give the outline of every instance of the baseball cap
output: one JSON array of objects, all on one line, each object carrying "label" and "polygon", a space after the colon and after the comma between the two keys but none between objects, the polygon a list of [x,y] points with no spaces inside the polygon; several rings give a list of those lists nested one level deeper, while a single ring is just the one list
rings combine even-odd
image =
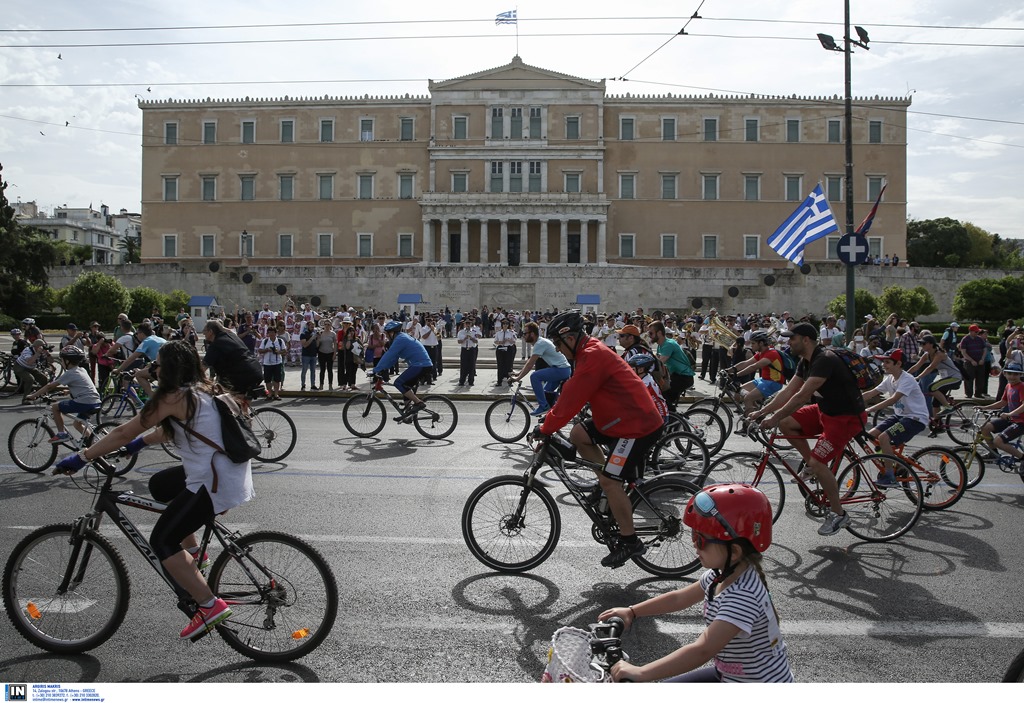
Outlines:
[{"label": "baseball cap", "polygon": [[1016,363],[1011,363],[1006,365],[1006,366],[1003,370],[1004,373],[1024,373],[1024,369],[1020,364]]},{"label": "baseball cap", "polygon": [[794,325],[793,329],[781,331],[780,336],[785,338],[789,338],[795,335],[806,337],[813,340],[818,340],[818,329],[813,325],[807,322],[801,322]]},{"label": "baseball cap", "polygon": [[77,331],[77,325],[73,323],[69,323],[66,328],[69,330]]},{"label": "baseball cap", "polygon": [[874,319],[873,315],[869,314],[867,314],[864,316],[865,320],[872,320]]},{"label": "baseball cap", "polygon": [[903,359],[903,353],[901,349],[897,348],[880,355],[873,355],[875,359],[881,360],[888,359],[902,363]]},{"label": "baseball cap", "polygon": [[968,327],[969,331],[974,332],[980,332],[981,329],[979,325],[973,324]]},{"label": "baseball cap", "polygon": [[640,337],[640,331],[638,327],[632,324],[628,324],[623,326],[619,332],[621,334],[631,335],[636,337]]},{"label": "baseball cap", "polygon": [[949,327],[959,328],[959,324],[955,321],[954,321],[950,323]]}]

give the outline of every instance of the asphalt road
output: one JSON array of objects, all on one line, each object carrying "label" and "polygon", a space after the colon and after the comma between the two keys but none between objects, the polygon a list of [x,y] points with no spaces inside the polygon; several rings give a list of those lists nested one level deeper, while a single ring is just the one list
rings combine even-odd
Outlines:
[{"label": "asphalt road", "polygon": [[[527,446],[494,444],[483,427],[484,402],[459,402],[459,428],[445,441],[422,440],[412,427],[389,424],[377,439],[350,438],[341,423],[339,401],[305,398],[278,403],[296,419],[301,439],[286,463],[254,467],[258,500],[231,513],[227,522],[241,530],[274,529],[301,535],[325,554],[338,579],[341,597],[338,622],[321,648],[294,665],[267,666],[250,663],[211,635],[195,645],[177,641],[185,618],[174,608],[171,594],[123,537],[111,531],[130,568],[133,595],[125,623],[110,641],[84,656],[49,656],[23,640],[3,617],[0,621],[0,679],[8,681],[107,682],[137,681],[528,682],[540,678],[551,634],[563,625],[585,626],[608,606],[630,604],[681,584],[651,577],[631,563],[615,571],[598,565],[605,549],[591,540],[584,514],[562,497],[562,539],[551,558],[531,573],[515,576],[492,573],[469,554],[458,522],[467,494],[486,477],[520,471],[530,459]],[[994,472],[949,511],[924,514],[909,536],[888,544],[863,544],[846,532],[822,538],[791,492],[764,563],[797,680],[822,682],[995,681],[1024,644],[1024,602],[1019,596],[1024,556],[1024,483],[1016,476]],[[4,559],[31,527],[73,519],[89,510],[90,496],[69,479],[20,472],[3,450],[0,454],[0,558]],[[703,629],[697,612],[640,622],[623,640],[634,661],[645,662],[668,653]],[[172,464],[160,450],[148,449],[122,486],[145,494],[147,475]],[[0,438],[6,438],[14,423],[36,411],[6,402],[0,411]],[[141,511],[133,517],[148,535],[153,516]],[[748,439],[730,439],[726,451],[753,448]]]}]

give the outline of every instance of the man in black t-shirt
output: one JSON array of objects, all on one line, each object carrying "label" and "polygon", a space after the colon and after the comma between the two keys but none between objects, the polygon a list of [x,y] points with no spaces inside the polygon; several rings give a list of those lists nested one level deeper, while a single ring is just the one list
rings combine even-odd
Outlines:
[{"label": "man in black t-shirt", "polygon": [[230,332],[217,320],[209,320],[203,330],[206,341],[206,354],[203,360],[204,367],[214,372],[219,383],[226,388],[239,393],[244,394],[260,385],[263,379],[263,371],[261,363],[256,357],[236,335]]},{"label": "man in black t-shirt", "polygon": [[831,508],[818,532],[822,536],[832,535],[847,525],[850,519],[841,506],[837,481],[829,467],[835,457],[842,452],[848,441],[864,429],[866,420],[865,405],[853,374],[842,359],[818,344],[818,330],[810,323],[802,322],[781,333],[782,338],[788,338],[791,352],[800,360],[794,378],[777,393],[770,403],[751,415],[752,419],[768,416],[760,424],[765,429],[778,426],[783,435],[819,436],[814,449],[810,449],[808,439],[788,439],[798,451],[821,486]]}]

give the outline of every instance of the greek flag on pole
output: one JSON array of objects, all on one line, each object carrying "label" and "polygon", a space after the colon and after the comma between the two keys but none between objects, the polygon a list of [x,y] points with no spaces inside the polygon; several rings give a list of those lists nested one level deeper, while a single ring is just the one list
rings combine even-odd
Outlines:
[{"label": "greek flag on pole", "polygon": [[813,191],[767,240],[768,245],[779,254],[798,265],[802,264],[804,247],[809,243],[831,234],[839,232],[839,228],[819,182]]},{"label": "greek flag on pole", "polygon": [[496,25],[507,24],[517,24],[517,10],[512,10],[500,13],[496,16],[495,23]]}]

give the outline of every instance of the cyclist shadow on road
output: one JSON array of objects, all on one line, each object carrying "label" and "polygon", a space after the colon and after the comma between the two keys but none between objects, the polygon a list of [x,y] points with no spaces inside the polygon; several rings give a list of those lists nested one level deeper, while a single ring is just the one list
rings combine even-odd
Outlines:
[{"label": "cyclist shadow on road", "polygon": [[43,474],[29,476],[25,474],[13,474],[0,479],[0,500],[21,499],[39,493],[44,492],[51,488],[52,482],[38,480]]},{"label": "cyclist shadow on road", "polygon": [[387,459],[397,459],[410,456],[422,449],[447,447],[455,444],[449,440],[434,440],[422,438],[416,439],[387,439],[371,438],[367,439],[353,438],[334,439],[334,444],[344,449],[344,453],[349,462],[356,462],[377,461]]},{"label": "cyclist shadow on road", "polygon": [[101,661],[91,654],[63,655],[43,653],[16,657],[0,661],[0,680],[9,681],[43,681],[85,683],[95,682],[99,680],[101,669]]},{"label": "cyclist shadow on road", "polygon": [[[511,652],[527,680],[539,681],[546,665],[548,649],[552,635],[559,627],[569,626],[583,629],[597,621],[599,613],[608,608],[636,603],[665,592],[685,586],[690,581],[655,577],[641,579],[628,583],[599,582],[589,589],[576,594],[564,594],[552,581],[533,574],[483,573],[463,579],[453,589],[452,595],[457,606],[473,613],[514,619],[512,645],[515,651]],[[635,654],[638,661],[650,661],[666,655],[678,648],[680,643],[677,637],[659,632],[658,622],[700,622],[700,612],[694,609],[691,616],[665,616],[640,620],[622,636],[623,648]]]}]

